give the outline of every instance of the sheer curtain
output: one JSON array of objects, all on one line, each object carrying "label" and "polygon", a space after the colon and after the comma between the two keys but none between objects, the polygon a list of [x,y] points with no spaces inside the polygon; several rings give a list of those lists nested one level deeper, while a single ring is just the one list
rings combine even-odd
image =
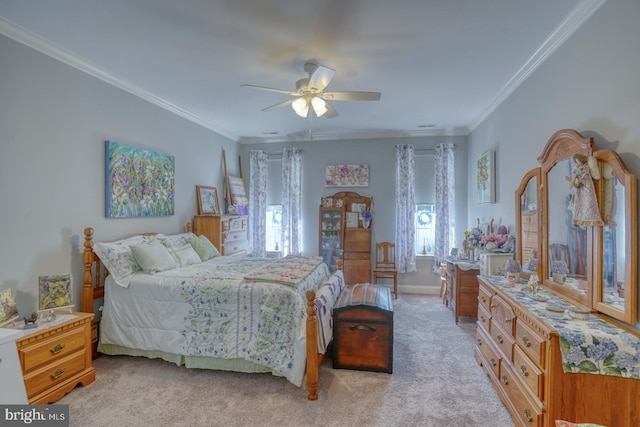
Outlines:
[{"label": "sheer curtain", "polygon": [[250,157],[249,210],[249,237],[251,248],[251,255],[257,257],[266,257],[266,200],[268,173],[268,155],[266,151],[262,150],[250,150]]},{"label": "sheer curtain", "polygon": [[416,271],[415,243],[415,160],[414,149],[412,145],[396,145],[396,192],[395,196],[396,208],[396,267],[399,273],[413,272]]},{"label": "sheer curtain", "polygon": [[456,148],[454,144],[450,143],[445,143],[436,145],[435,152],[436,186],[436,218],[435,241],[435,253],[434,262],[437,262],[436,267],[449,253],[454,241],[455,223],[455,154]]},{"label": "sheer curtain", "polygon": [[301,230],[302,226],[301,209],[302,183],[302,149],[298,148],[285,148],[283,153],[282,168],[282,183],[283,187],[282,196],[282,255],[285,256],[289,254],[297,255],[301,253]]}]

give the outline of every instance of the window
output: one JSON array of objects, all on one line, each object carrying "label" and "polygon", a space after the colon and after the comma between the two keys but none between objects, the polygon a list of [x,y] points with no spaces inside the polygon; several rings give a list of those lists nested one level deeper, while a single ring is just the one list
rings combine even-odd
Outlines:
[{"label": "window", "polygon": [[266,251],[281,251],[281,245],[282,215],[282,205],[268,205],[266,212]]},{"label": "window", "polygon": [[435,248],[435,204],[416,204],[415,208],[415,251],[416,255],[433,256]]}]

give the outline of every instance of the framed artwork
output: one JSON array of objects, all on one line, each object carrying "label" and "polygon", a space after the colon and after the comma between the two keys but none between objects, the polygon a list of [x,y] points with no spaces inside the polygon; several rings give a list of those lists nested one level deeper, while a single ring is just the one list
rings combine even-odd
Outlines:
[{"label": "framed artwork", "polygon": [[477,161],[477,178],[476,182],[477,196],[477,200],[479,204],[488,203],[495,203],[495,151],[488,151],[481,156]]},{"label": "framed artwork", "polygon": [[349,228],[357,228],[358,226],[359,217],[360,213],[358,212],[346,212],[346,227]]},{"label": "framed artwork", "polygon": [[105,141],[105,217],[111,218],[170,216],[174,214],[174,191],[175,157],[160,153],[133,147],[111,141]]},{"label": "framed artwork", "polygon": [[243,179],[239,177],[228,176],[229,189],[231,201],[231,205],[227,208],[230,214],[247,215],[248,213],[248,200],[245,189]]},{"label": "framed artwork", "polygon": [[56,309],[68,308],[73,306],[72,296],[71,279],[70,274],[62,275],[39,276],[39,311]]},{"label": "framed artwork", "polygon": [[349,165],[328,165],[325,169],[325,187],[369,187],[369,166],[364,164],[351,164]]},{"label": "framed artwork", "polygon": [[19,315],[12,289],[10,288],[5,290],[0,291],[0,327],[1,327],[17,319]]},{"label": "framed artwork", "polygon": [[199,215],[220,215],[220,210],[217,192],[217,190],[215,187],[211,187],[196,185],[196,189],[198,205],[198,211]]}]

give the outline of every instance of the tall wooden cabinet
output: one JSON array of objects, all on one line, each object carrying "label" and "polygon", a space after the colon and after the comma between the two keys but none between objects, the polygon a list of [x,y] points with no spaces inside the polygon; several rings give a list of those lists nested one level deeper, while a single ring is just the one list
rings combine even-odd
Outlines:
[{"label": "tall wooden cabinet", "polygon": [[319,253],[332,272],[336,270],[338,260],[342,261],[345,280],[346,284],[365,283],[370,282],[372,266],[371,256],[372,246],[372,234],[371,225],[365,229],[361,220],[363,212],[371,209],[372,198],[360,195],[353,192],[340,192],[331,196],[323,197],[319,212]]},{"label": "tall wooden cabinet", "polygon": [[247,253],[248,247],[247,220],[247,216],[239,215],[200,215],[194,217],[193,230],[194,234],[206,236],[214,245],[222,255],[242,255]]}]

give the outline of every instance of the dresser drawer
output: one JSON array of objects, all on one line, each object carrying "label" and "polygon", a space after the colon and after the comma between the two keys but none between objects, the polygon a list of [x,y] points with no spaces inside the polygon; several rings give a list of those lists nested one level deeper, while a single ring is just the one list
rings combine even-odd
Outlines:
[{"label": "dresser drawer", "polygon": [[224,232],[222,235],[222,242],[223,244],[229,242],[231,242],[239,240],[246,240],[247,238],[246,231],[243,231],[239,230],[241,231],[234,231]]},{"label": "dresser drawer", "polygon": [[489,313],[487,312],[483,306],[479,305],[478,308],[478,324],[481,325],[488,333],[490,330],[490,321],[491,317]]},{"label": "dresser drawer", "polygon": [[516,374],[509,364],[505,363],[501,365],[500,381],[500,385],[509,397],[509,403],[511,404],[513,414],[518,417],[520,422],[515,424],[527,426],[543,426],[544,419],[541,402],[524,389]]},{"label": "dresser drawer", "polygon": [[492,326],[498,324],[505,332],[513,337],[514,333],[515,314],[509,304],[503,300],[500,296],[496,295],[491,298],[490,312],[492,319]]},{"label": "dresser drawer", "polygon": [[546,340],[537,334],[522,321],[516,321],[516,340],[517,344],[526,354],[529,358],[541,368],[545,369],[545,350]]},{"label": "dresser drawer", "polygon": [[19,354],[24,373],[27,374],[34,369],[46,364],[62,358],[80,349],[84,348],[85,342],[84,329],[75,329],[55,336],[51,339],[43,341],[33,346],[23,347],[19,349]]},{"label": "dresser drawer", "polygon": [[526,384],[533,394],[542,400],[543,384],[544,376],[542,372],[527,356],[517,345],[514,347],[513,364],[515,369],[522,380]]},{"label": "dresser drawer", "polygon": [[82,372],[85,368],[85,350],[83,349],[67,357],[57,360],[42,368],[34,371],[24,376],[25,387],[29,398],[43,391],[51,388],[59,384],[64,382],[77,373]]},{"label": "dresser drawer", "polygon": [[492,318],[491,322],[490,335],[495,343],[502,351],[507,360],[512,360],[513,354],[514,339],[510,334],[502,330],[499,324],[495,323],[495,318]]},{"label": "dresser drawer", "polygon": [[491,302],[492,294],[489,290],[482,286],[479,286],[478,295],[478,299],[479,305],[483,307],[488,313],[491,313]]},{"label": "dresser drawer", "polygon": [[501,358],[498,351],[493,346],[487,332],[482,327],[478,327],[476,333],[476,344],[486,363],[488,368],[493,372],[496,378],[499,378]]},{"label": "dresser drawer", "polygon": [[228,256],[226,255],[230,255],[241,254],[239,253],[245,254],[247,250],[248,242],[245,240],[239,240],[223,243],[223,255]]}]

